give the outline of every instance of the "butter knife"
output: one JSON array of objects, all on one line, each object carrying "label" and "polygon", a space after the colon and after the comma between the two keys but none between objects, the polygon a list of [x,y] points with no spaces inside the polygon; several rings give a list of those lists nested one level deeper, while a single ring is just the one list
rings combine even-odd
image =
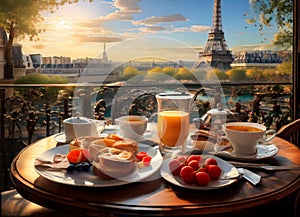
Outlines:
[{"label": "butter knife", "polygon": [[244,168],[238,168],[239,173],[242,174],[243,178],[244,178],[251,183],[251,184],[256,185],[261,181],[261,176],[248,170]]}]

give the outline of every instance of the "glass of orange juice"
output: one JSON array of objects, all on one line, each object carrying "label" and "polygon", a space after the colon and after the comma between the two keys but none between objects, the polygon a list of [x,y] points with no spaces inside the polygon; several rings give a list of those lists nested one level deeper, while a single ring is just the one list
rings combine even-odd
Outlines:
[{"label": "glass of orange juice", "polygon": [[160,141],[161,145],[161,151],[164,153],[168,152],[172,153],[184,150],[185,144],[189,134],[190,116],[190,107],[192,100],[192,95],[188,93],[178,92],[171,92],[167,93],[156,94],[156,98],[158,103],[158,122],[157,129],[158,137]]}]

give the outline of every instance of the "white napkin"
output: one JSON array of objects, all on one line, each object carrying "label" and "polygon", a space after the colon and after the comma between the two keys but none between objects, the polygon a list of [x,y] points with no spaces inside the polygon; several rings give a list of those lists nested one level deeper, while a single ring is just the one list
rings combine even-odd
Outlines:
[{"label": "white napkin", "polygon": [[39,157],[35,159],[35,166],[36,168],[40,168],[50,170],[63,170],[67,169],[69,165],[70,165],[66,155],[59,154],[55,154],[52,160],[41,158],[43,157]]}]

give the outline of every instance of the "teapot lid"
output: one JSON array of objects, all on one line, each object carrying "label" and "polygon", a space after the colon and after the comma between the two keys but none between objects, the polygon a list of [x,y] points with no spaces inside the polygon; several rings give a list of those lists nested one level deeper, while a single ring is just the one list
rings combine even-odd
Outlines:
[{"label": "teapot lid", "polygon": [[223,109],[222,105],[219,103],[218,102],[217,107],[216,109],[209,109],[211,110],[207,111],[207,114],[212,115],[227,115],[228,113],[227,111]]}]

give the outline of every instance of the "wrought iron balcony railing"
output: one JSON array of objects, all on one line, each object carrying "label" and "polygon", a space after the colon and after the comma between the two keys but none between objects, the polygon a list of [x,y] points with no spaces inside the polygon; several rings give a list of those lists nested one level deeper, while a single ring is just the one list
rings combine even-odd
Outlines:
[{"label": "wrought iron balcony railing", "polygon": [[[29,85],[0,84],[0,138],[20,139],[24,140],[27,144],[44,137],[58,133],[62,131],[62,121],[71,116],[83,116],[98,119],[104,119],[112,121],[117,117],[123,114],[142,114],[147,116],[151,120],[155,120],[156,106],[155,94],[164,90],[173,88],[172,84],[164,85],[153,87],[152,85],[139,87],[138,85],[121,86],[84,84],[51,84]],[[248,121],[259,122],[266,125],[270,128],[279,128],[283,125],[291,121],[291,111],[290,100],[292,95],[290,90],[292,85],[288,83],[280,84],[262,84],[255,83],[239,84],[238,89],[236,84],[230,83],[222,84],[226,107],[242,121]],[[213,106],[215,93],[214,84],[208,85],[205,88],[200,85],[194,84],[186,84],[185,88],[195,95],[191,113],[192,118],[200,117],[208,111]]]}]

